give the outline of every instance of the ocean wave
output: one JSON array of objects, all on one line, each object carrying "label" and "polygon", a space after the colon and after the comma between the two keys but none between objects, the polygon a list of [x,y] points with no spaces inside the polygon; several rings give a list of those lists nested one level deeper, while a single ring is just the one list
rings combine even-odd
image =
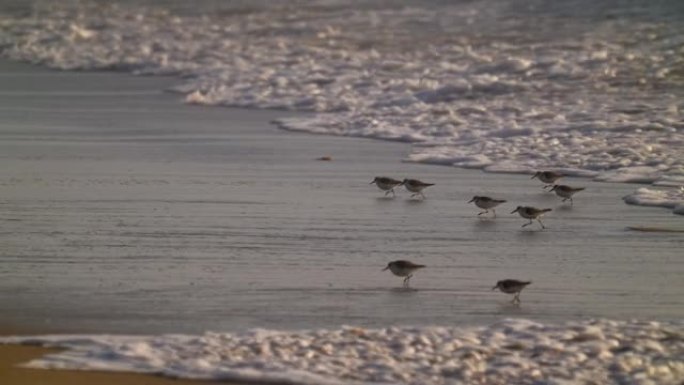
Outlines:
[{"label": "ocean wave", "polygon": [[34,344],[62,347],[68,349],[33,361],[25,365],[32,368],[122,371],[159,374],[181,378],[270,382],[313,385],[340,384],[535,384],[539,383],[606,384],[680,384],[684,377],[684,326],[680,323],[595,320],[552,325],[519,319],[509,319],[484,327],[393,327],[378,329],[348,327],[332,330],[287,331],[255,330],[239,334],[210,332],[200,335],[122,336],[105,335],[12,337],[1,337],[0,343]]},{"label": "ocean wave", "polygon": [[642,188],[638,189],[633,193],[623,197],[624,201],[629,204],[647,206],[662,207],[672,209],[674,214],[684,215],[684,187],[677,188],[664,189]]},{"label": "ocean wave", "polygon": [[555,7],[533,0],[512,3],[484,0],[469,2],[365,2],[333,1],[259,3],[249,6],[242,2],[201,2],[191,9],[178,3],[136,5],[131,2],[35,1],[28,11],[0,14],[0,55],[68,70],[118,69],[141,75],[176,75],[184,80],[172,90],[184,94],[186,103],[295,110],[316,112],[315,116],[278,120],[280,127],[291,130],[402,141],[415,144],[407,160],[504,172],[530,172],[541,169],[565,170],[607,181],[661,183],[684,175],[684,124],[681,113],[684,108],[684,56],[680,50],[684,39],[684,24],[676,17],[677,1],[633,2],[572,0]]}]

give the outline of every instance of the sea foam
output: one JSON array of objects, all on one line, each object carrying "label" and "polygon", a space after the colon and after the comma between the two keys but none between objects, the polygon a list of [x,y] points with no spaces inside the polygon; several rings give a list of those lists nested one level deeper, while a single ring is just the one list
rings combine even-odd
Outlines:
[{"label": "sea foam", "polygon": [[165,4],[137,5],[130,2],[36,1],[30,11],[0,14],[0,54],[7,58],[29,61],[63,69],[116,69],[142,75],[173,74],[184,79],[173,90],[184,94],[186,103],[312,111],[314,116],[278,120],[279,126],[292,130],[402,141],[415,144],[407,160],[504,172],[530,172],[541,169],[558,169],[607,181],[650,183],[681,180],[684,170],[684,76],[684,23],[677,17],[678,1],[636,2],[569,0],[556,7],[533,0],[512,3],[486,0],[463,2],[376,2],[365,4],[350,0],[302,3],[294,1],[268,2],[249,6],[241,2],[200,2],[192,8]]},{"label": "sea foam", "polygon": [[484,327],[393,327],[378,329],[348,327],[332,330],[283,331],[255,330],[240,334],[208,333],[201,335],[119,336],[67,336],[2,337],[0,343],[38,344],[63,347],[67,350],[32,361],[26,366],[34,368],[124,371],[161,374],[172,377],[222,380],[276,382],[296,384],[490,384],[644,384],[679,385],[684,379],[684,325],[677,323],[595,320],[552,325],[517,319],[509,319]]},{"label": "sea foam", "polygon": [[640,188],[633,193],[622,198],[627,204],[662,207],[672,209],[675,214],[684,215],[684,187],[678,187],[680,188],[664,189]]}]

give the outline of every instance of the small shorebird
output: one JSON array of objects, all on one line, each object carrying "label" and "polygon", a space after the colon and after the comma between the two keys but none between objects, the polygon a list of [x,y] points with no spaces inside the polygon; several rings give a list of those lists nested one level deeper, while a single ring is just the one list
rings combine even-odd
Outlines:
[{"label": "small shorebird", "polygon": [[520,299],[519,297],[521,292],[527,285],[531,284],[531,281],[520,281],[512,279],[499,280],[491,290],[495,290],[498,288],[501,292],[509,294],[514,294],[514,299],[513,297],[512,303],[520,303]]},{"label": "small shorebird", "polygon": [[435,185],[430,183],[425,183],[419,180],[413,179],[405,179],[400,183],[405,186],[407,190],[413,193],[411,196],[412,197],[419,195],[425,200],[425,197],[421,190],[427,187]]},{"label": "small shorebird", "polygon": [[386,177],[375,177],[373,181],[369,184],[374,184],[375,183],[378,188],[385,191],[385,197],[391,192],[394,197],[395,195],[394,188],[402,184],[402,181],[396,180],[392,178]]},{"label": "small shorebird", "polygon": [[506,200],[499,200],[484,196],[474,196],[468,203],[474,202],[476,206],[485,210],[485,211],[479,213],[478,216],[484,214],[488,213],[491,208],[495,219],[496,217],[496,213],[494,208],[500,204],[506,202]]},{"label": "small shorebird", "polygon": [[556,181],[564,176],[563,174],[551,171],[538,171],[533,175],[531,179],[537,178],[547,184],[543,188],[545,189],[552,186]]},{"label": "small shorebird", "polygon": [[409,261],[403,260],[398,260],[396,261],[389,262],[387,266],[382,270],[384,271],[388,269],[395,275],[401,277],[405,277],[403,283],[404,288],[409,286],[409,281],[412,276],[413,272],[427,266],[423,265],[415,264]]},{"label": "small shorebird", "polygon": [[512,214],[518,212],[520,216],[524,218],[529,219],[528,223],[522,225],[521,227],[525,227],[531,224],[533,219],[537,220],[543,229],[545,228],[543,224],[540,219],[543,214],[553,210],[549,208],[540,209],[528,206],[518,206],[515,210],[510,213]]},{"label": "small shorebird", "polygon": [[586,189],[582,187],[575,188],[565,185],[554,185],[549,191],[555,191],[556,195],[563,198],[562,202],[569,200],[572,206],[573,202],[572,196],[576,193]]}]

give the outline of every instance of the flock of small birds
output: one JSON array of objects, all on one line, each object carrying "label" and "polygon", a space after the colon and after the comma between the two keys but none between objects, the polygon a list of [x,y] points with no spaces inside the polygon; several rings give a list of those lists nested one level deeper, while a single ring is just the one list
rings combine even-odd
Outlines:
[{"label": "flock of small birds", "polygon": [[[370,184],[374,184],[381,190],[385,192],[385,196],[389,195],[396,196],[394,189],[403,185],[411,194],[411,198],[418,196],[422,199],[426,199],[422,191],[434,183],[426,183],[416,179],[405,179],[401,181],[388,177],[380,176],[375,178]],[[570,205],[574,204],[572,196],[586,188],[580,187],[574,187],[556,184],[556,182],[565,175],[552,171],[539,171],[534,174],[531,179],[537,178],[544,183],[543,189],[553,192],[562,198],[562,202],[570,201]],[[390,270],[395,276],[404,277],[403,286],[408,289],[410,279],[416,271],[427,266],[404,260],[396,260],[389,263],[383,270]],[[523,281],[512,279],[505,279],[497,282],[492,290],[499,289],[501,292],[514,295],[512,303],[520,304],[520,293],[532,281]],[[549,208],[538,208],[530,206],[518,206],[510,214],[517,213],[529,221],[520,227],[525,227],[532,224],[535,219],[540,225],[542,229],[546,229],[540,218],[546,213],[553,210]],[[484,196],[475,196],[467,203],[472,203],[485,211],[479,212],[478,216],[492,212],[493,218],[496,218],[495,207],[507,201]]]},{"label": "flock of small birds", "polygon": [[423,199],[425,199],[425,195],[421,191],[427,187],[435,185],[431,183],[426,183],[416,179],[405,179],[402,181],[387,177],[377,177],[369,184],[376,184],[376,186],[385,192],[385,197],[391,193],[395,197],[394,187],[395,188],[403,185],[408,191],[412,193],[411,197],[419,196]]}]

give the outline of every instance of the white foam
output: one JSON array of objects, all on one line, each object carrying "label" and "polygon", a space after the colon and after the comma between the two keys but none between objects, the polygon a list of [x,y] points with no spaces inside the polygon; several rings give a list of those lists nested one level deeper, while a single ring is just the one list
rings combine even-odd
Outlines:
[{"label": "white foam", "polygon": [[[563,169],[602,180],[618,182],[667,183],[684,168],[684,124],[682,120],[684,79],[679,74],[684,24],[672,16],[677,10],[656,7],[643,19],[641,5],[614,7],[588,0],[567,0],[559,14],[545,7],[513,7],[504,2],[482,0],[473,2],[430,2],[405,6],[335,2],[277,2],[233,9],[227,4],[222,12],[216,12],[216,3],[203,9],[201,3],[192,9],[142,6],[129,2],[38,2],[32,13],[0,15],[0,51],[3,57],[40,63],[63,69],[117,69],[142,74],[177,74],[185,79],[174,90],[184,94],[187,103],[285,109],[319,112],[315,117],[279,120],[283,129],[403,141],[417,144],[407,160],[483,169],[494,172],[528,172],[541,169]],[[573,17],[563,13],[570,9],[593,17]],[[600,17],[607,8],[611,17]]]},{"label": "white foam", "polygon": [[655,167],[639,166],[637,167],[623,167],[603,173],[595,178],[597,180],[609,182],[632,183],[652,183],[658,181],[664,172],[661,171],[662,167]]},{"label": "white foam", "polygon": [[394,327],[379,329],[348,327],[332,330],[316,330],[289,332],[256,330],[241,334],[207,333],[202,335],[122,336],[99,335],[75,336],[2,337],[0,343],[19,343],[66,347],[65,351],[32,361],[26,365],[35,368],[121,371],[152,373],[184,378],[243,381],[278,381],[297,384],[463,384],[479,383],[485,378],[487,384],[558,383],[585,383],[598,380],[603,384],[679,384],[684,378],[684,325],[677,323],[597,320],[551,325],[525,320],[505,320],[486,327],[455,328],[449,327]]},{"label": "white foam", "polygon": [[684,215],[684,187],[677,187],[679,188],[662,189],[640,188],[633,193],[623,197],[624,201],[629,204],[648,206],[652,206],[670,208],[676,214]]}]

